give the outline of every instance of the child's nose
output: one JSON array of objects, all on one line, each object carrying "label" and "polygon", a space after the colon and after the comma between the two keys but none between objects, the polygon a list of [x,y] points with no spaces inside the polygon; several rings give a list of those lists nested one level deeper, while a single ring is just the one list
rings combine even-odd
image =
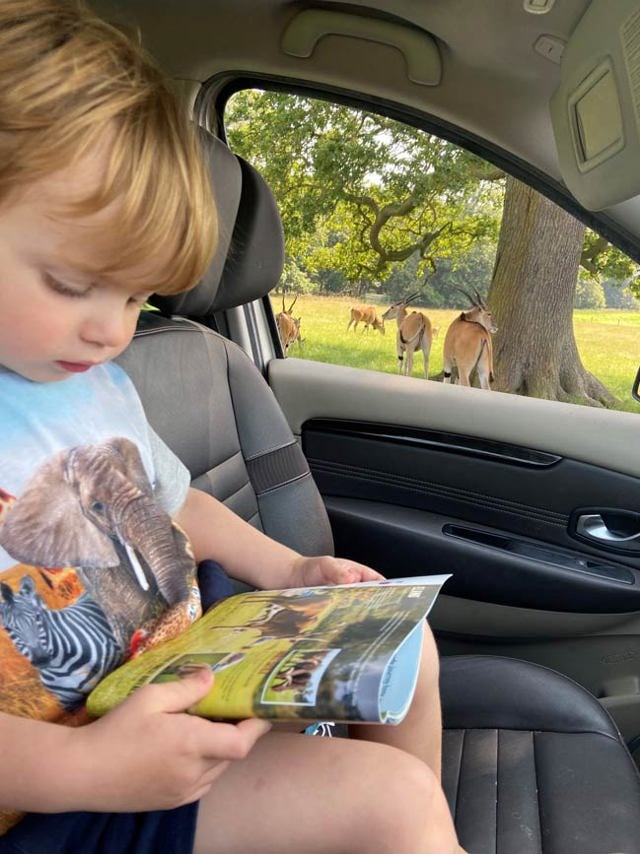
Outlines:
[{"label": "child's nose", "polygon": [[103,314],[99,317],[94,317],[85,321],[81,331],[81,337],[86,342],[109,348],[117,348],[126,345],[130,336],[129,324],[123,311],[112,311]]}]

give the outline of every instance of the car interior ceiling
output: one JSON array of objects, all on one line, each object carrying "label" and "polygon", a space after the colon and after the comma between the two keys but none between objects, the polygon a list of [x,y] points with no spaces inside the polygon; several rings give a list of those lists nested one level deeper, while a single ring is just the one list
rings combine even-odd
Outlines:
[{"label": "car interior ceiling", "polygon": [[[269,294],[280,278],[284,256],[282,226],[273,196],[258,172],[213,135],[203,132],[220,214],[222,237],[208,274],[193,291],[174,297],[153,298],[157,311],[144,313],[135,339],[120,361],[137,386],[151,424],[189,468],[194,486],[209,492],[266,534],[306,554],[334,551],[334,539],[327,510],[300,446],[260,370],[241,348],[215,330],[215,318]],[[442,658],[441,682],[444,729],[443,784],[463,846],[473,854],[567,854],[640,853],[640,777],[618,730],[595,698],[575,682],[541,666],[494,655],[450,655]],[[427,103],[435,116],[454,123],[465,113],[466,130],[502,145],[566,186],[585,211],[604,211],[622,228],[634,219],[640,183],[629,182],[630,161],[640,161],[640,146],[627,55],[616,40],[620,21],[635,4],[622,0],[616,17],[605,2],[567,1],[561,23],[568,43],[559,86],[556,64],[540,57],[538,99],[549,117],[542,133],[532,131],[530,110],[521,109],[522,92],[512,80],[502,83],[485,55],[483,75],[474,71],[479,52],[491,53],[491,38],[476,39],[482,21],[481,4],[450,0],[458,19],[438,1],[422,12],[411,2],[398,3],[398,17],[437,36],[436,42],[449,44],[457,62],[450,64],[445,50],[440,85],[430,87]],[[190,3],[191,12],[205,16],[195,38],[179,2],[157,15],[154,3],[132,2],[149,47],[178,78],[209,82],[198,119],[214,129],[216,98],[229,83],[228,68],[243,68],[262,24],[272,31],[274,13],[283,34],[294,17],[292,7],[227,1],[208,4]],[[379,68],[370,58],[380,56],[368,45],[352,44],[336,67],[360,82],[362,93],[425,112],[425,102],[408,81],[402,56]],[[539,34],[539,22],[532,15],[508,50],[500,50],[501,61],[514,68]],[[274,50],[268,59],[270,75],[280,80],[300,74],[294,39],[290,54]],[[254,16],[239,54],[232,39],[225,45],[224,33],[245,6]],[[323,58],[327,45],[321,39],[315,49],[315,85],[338,86]],[[492,127],[482,103],[501,98],[498,124]],[[601,105],[605,104],[607,133],[602,133]],[[190,101],[199,85],[184,84]],[[203,42],[216,29],[215,49]],[[167,376],[180,376],[167,395]],[[609,64],[590,59],[607,52]],[[628,146],[618,145],[623,129]],[[97,7],[114,12],[105,1]]]}]

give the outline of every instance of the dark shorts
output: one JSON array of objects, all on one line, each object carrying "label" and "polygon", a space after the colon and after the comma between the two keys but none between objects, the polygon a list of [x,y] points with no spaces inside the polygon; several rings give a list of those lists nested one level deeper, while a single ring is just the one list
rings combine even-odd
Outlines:
[{"label": "dark shorts", "polygon": [[197,802],[173,810],[135,813],[94,813],[82,812],[55,814],[29,814],[17,825],[0,838],[0,854],[95,854],[189,854],[193,848],[198,806]]}]

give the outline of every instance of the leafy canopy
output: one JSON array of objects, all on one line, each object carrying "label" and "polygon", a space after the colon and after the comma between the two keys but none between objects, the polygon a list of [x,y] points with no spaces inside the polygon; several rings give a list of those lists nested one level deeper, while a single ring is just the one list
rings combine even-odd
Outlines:
[{"label": "leafy canopy", "polygon": [[502,190],[491,181],[490,168],[482,160],[445,141],[417,129],[382,116],[331,103],[283,93],[246,90],[236,93],[226,109],[226,131],[231,148],[255,164],[275,193],[284,224],[288,254],[302,261],[307,270],[338,269],[347,281],[380,280],[413,255],[419,259],[419,272],[433,271],[439,258],[461,259],[476,239],[488,236],[495,240],[499,223]]}]

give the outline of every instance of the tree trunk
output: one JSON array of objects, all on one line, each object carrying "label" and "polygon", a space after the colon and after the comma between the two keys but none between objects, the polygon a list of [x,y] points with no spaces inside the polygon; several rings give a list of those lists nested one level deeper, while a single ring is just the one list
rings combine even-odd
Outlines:
[{"label": "tree trunk", "polygon": [[582,364],[575,341],[573,326],[573,305],[585,227],[570,214],[516,179],[507,177],[504,209],[493,277],[487,300],[498,328],[494,338],[494,356],[495,390],[554,400],[587,403],[598,406],[612,404],[616,399]]}]

